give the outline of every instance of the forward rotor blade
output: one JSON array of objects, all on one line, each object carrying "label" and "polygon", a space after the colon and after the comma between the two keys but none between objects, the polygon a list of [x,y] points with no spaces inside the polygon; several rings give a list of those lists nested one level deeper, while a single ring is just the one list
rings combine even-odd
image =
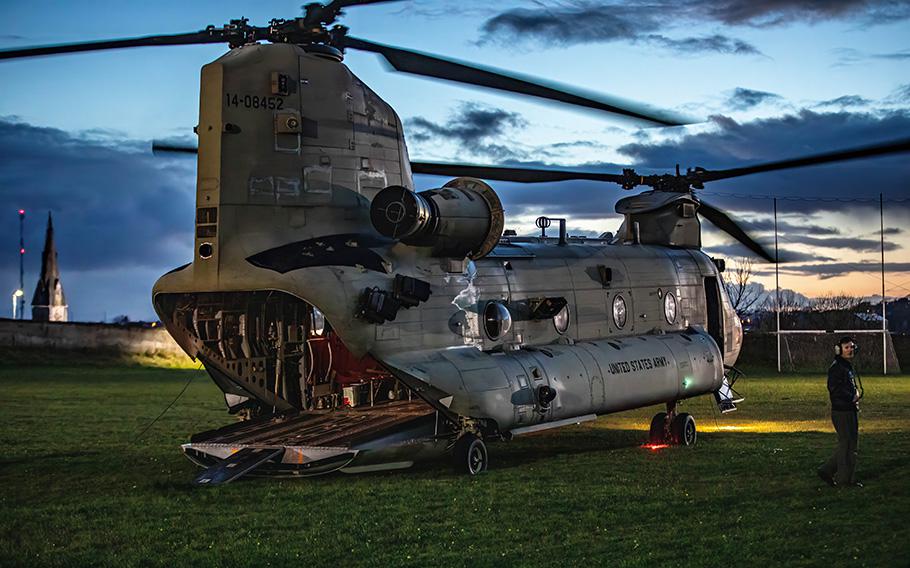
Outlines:
[{"label": "forward rotor blade", "polygon": [[507,74],[501,71],[483,68],[454,60],[385,45],[347,36],[344,41],[345,47],[381,54],[397,71],[469,84],[556,101],[599,110],[630,117],[666,126],[678,126],[685,123],[681,120],[668,114],[648,109],[643,105],[637,106],[599,100],[569,92],[556,85],[549,86]]},{"label": "forward rotor blade", "polygon": [[150,36],[135,38],[74,43],[32,47],[16,49],[0,50],[0,59],[8,59],[58,54],[137,47],[148,46],[185,45],[195,44],[224,43],[226,38],[203,31],[182,34]]},{"label": "forward rotor blade", "polygon": [[193,146],[162,143],[153,140],[152,148],[153,154],[162,153],[198,154],[198,148]]},{"label": "forward rotor blade", "polygon": [[758,243],[754,240],[732,219],[724,212],[700,200],[700,206],[697,212],[710,221],[717,227],[727,233],[763,259],[769,262],[775,262],[774,257],[770,254]]},{"label": "forward rotor blade", "polygon": [[458,177],[474,177],[488,180],[505,181],[524,183],[552,182],[572,180],[589,180],[622,183],[623,176],[615,174],[597,173],[561,170],[544,170],[524,168],[517,168],[422,162],[411,162],[412,173],[419,174]]},{"label": "forward rotor blade", "polygon": [[882,156],[895,153],[910,151],[910,138],[874,145],[825,153],[804,157],[723,170],[696,171],[696,175],[699,180],[705,182],[742,176],[757,173],[830,163],[870,157]]}]

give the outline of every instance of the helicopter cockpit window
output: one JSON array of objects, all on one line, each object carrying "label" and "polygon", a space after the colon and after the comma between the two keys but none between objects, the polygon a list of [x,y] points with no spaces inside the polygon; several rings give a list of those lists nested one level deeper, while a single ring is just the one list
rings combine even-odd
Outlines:
[{"label": "helicopter cockpit window", "polygon": [[612,308],[613,316],[613,320],[616,327],[621,328],[626,324],[627,316],[627,312],[625,300],[621,295],[618,295],[614,298]]},{"label": "helicopter cockpit window", "polygon": [[502,304],[498,302],[489,302],[484,309],[484,328],[488,337],[492,340],[498,340],[510,331],[512,323],[511,315],[508,309]]},{"label": "helicopter cockpit window", "polygon": [[566,305],[553,317],[553,321],[555,329],[559,334],[563,334],[567,331],[569,324],[569,314],[568,305]]},{"label": "helicopter cockpit window", "polygon": [[671,324],[675,322],[677,314],[677,302],[674,294],[667,292],[664,298],[664,311],[667,322]]}]

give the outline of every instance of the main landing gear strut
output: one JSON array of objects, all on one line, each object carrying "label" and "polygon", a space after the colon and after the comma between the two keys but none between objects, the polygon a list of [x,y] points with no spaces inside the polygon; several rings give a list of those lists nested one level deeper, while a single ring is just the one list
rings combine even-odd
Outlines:
[{"label": "main landing gear strut", "polygon": [[695,444],[697,439],[697,432],[694,418],[689,413],[677,413],[677,401],[667,403],[667,411],[656,413],[651,422],[649,440],[651,444],[665,444],[691,446]]},{"label": "main landing gear strut", "polygon": [[487,470],[489,462],[489,454],[484,439],[491,439],[498,434],[494,427],[482,420],[474,420],[459,416],[458,424],[453,424],[454,434],[451,447],[452,455],[452,463],[456,472],[472,476],[476,476]]}]

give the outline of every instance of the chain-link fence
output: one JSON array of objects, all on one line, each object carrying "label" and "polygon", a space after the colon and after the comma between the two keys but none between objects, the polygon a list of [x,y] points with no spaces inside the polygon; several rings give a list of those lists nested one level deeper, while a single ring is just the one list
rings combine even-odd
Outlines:
[{"label": "chain-link fence", "polygon": [[[887,374],[897,374],[910,367],[910,336],[896,336],[889,333],[883,338],[881,331],[860,330],[854,331],[846,330],[833,332],[829,331],[803,330],[796,332],[782,332],[780,336],[780,369],[784,372],[826,372],[834,356],[834,346],[841,337],[850,335],[858,345],[858,351],[853,363],[861,373],[872,374],[883,373],[887,362]],[[776,370],[778,366],[777,333],[753,332],[745,334],[741,354],[736,366],[746,369]]]}]

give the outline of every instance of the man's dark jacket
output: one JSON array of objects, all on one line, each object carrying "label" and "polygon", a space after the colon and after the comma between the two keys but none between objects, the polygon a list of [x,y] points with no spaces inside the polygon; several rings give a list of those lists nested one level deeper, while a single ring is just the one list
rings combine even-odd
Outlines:
[{"label": "man's dark jacket", "polygon": [[840,356],[836,356],[830,367],[829,366],[827,385],[829,391],[832,408],[835,411],[856,411],[856,406],[854,399],[856,392],[855,378],[856,374],[850,362]]}]

